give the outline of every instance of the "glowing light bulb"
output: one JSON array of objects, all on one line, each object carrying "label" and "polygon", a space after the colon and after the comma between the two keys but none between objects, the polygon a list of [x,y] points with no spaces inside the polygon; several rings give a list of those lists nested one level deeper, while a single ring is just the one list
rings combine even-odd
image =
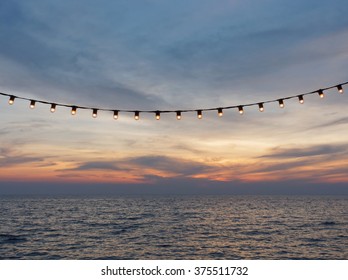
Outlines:
[{"label": "glowing light bulb", "polygon": [[134,118],[135,120],[139,120],[139,111],[135,111]]},{"label": "glowing light bulb", "polygon": [[198,110],[197,113],[197,115],[198,119],[202,119],[202,110]]},{"label": "glowing light bulb", "polygon": [[56,110],[56,104],[51,104],[50,112],[51,111],[53,114]]},{"label": "glowing light bulb", "polygon": [[10,96],[9,101],[8,101],[11,106],[14,102],[15,98],[15,96]]},{"label": "glowing light bulb", "polygon": [[221,117],[223,116],[223,109],[222,108],[218,108],[218,116]]},{"label": "glowing light bulb", "polygon": [[35,103],[37,103],[33,100],[31,100],[30,103],[30,108],[33,109],[35,108]]},{"label": "glowing light bulb", "polygon": [[284,106],[284,102],[283,99],[279,99],[281,100],[278,100],[280,109],[281,108],[284,108],[285,104]]},{"label": "glowing light bulb", "polygon": [[118,115],[119,111],[115,110],[113,116],[113,117],[116,121],[118,119]]},{"label": "glowing light bulb", "polygon": [[156,120],[160,120],[160,112],[158,111],[156,111]]},{"label": "glowing light bulb", "polygon": [[176,114],[176,116],[177,120],[181,120],[181,111],[177,111]]},{"label": "glowing light bulb", "polygon": [[300,104],[303,104],[304,102],[303,95],[299,95],[298,97]]},{"label": "glowing light bulb", "polygon": [[318,90],[318,93],[320,98],[324,98],[324,94],[323,90]]},{"label": "glowing light bulb", "polygon": [[97,112],[98,110],[97,109],[93,109],[92,117],[95,118],[97,117]]},{"label": "glowing light bulb", "polygon": [[244,113],[243,106],[238,106],[239,113],[242,114]]},{"label": "glowing light bulb", "polygon": [[259,111],[262,112],[264,111],[264,108],[263,103],[259,103],[258,105],[259,107]]},{"label": "glowing light bulb", "polygon": [[77,109],[77,107],[75,106],[73,106],[71,112],[72,115],[76,115]]},{"label": "glowing light bulb", "polygon": [[338,85],[337,88],[338,92],[342,94],[344,92],[343,89],[342,85]]}]

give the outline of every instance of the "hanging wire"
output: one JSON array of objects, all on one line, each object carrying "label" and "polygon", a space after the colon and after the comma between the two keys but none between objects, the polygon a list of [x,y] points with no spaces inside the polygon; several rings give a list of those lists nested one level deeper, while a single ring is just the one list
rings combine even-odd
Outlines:
[{"label": "hanging wire", "polygon": [[320,98],[324,98],[324,91],[336,88],[339,93],[343,94],[343,86],[348,84],[348,81],[336,85],[323,88],[313,91],[295,95],[283,97],[275,99],[267,100],[259,102],[235,105],[198,109],[187,109],[165,110],[134,110],[114,109],[91,107],[53,102],[42,100],[29,98],[0,92],[0,95],[4,96],[9,97],[9,101],[8,101],[10,105],[14,104],[15,99],[26,100],[30,102],[30,108],[34,108],[36,103],[46,104],[51,106],[50,110],[52,113],[56,111],[57,107],[64,107],[71,108],[71,114],[74,115],[76,114],[78,109],[87,110],[92,110],[92,115],[94,118],[97,117],[97,111],[104,111],[113,112],[113,117],[115,120],[118,119],[120,112],[133,113],[136,120],[140,118],[140,113],[151,113],[155,114],[155,118],[159,120],[161,114],[170,113],[175,113],[178,120],[182,119],[182,113],[192,112],[196,112],[198,119],[202,119],[203,112],[208,111],[217,111],[219,117],[223,116],[223,111],[231,109],[238,109],[239,113],[243,115],[245,107],[258,106],[260,112],[264,112],[264,104],[273,103],[278,103],[281,108],[285,107],[284,106],[284,101],[287,100],[297,98],[301,104],[304,103],[304,96],[315,94],[319,94]]}]

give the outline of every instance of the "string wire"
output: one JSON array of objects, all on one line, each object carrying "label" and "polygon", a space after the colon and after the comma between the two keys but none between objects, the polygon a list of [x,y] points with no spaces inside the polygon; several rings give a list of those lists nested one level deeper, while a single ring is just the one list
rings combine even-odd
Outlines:
[{"label": "string wire", "polygon": [[288,96],[282,97],[275,99],[260,101],[252,103],[224,106],[207,108],[191,109],[162,110],[135,110],[115,109],[92,107],[78,105],[47,101],[46,100],[34,99],[26,97],[0,92],[0,95],[8,97],[14,101],[14,99],[17,99],[29,101],[32,103],[39,103],[49,105],[56,107],[66,107],[71,108],[76,111],[77,109],[88,110],[93,110],[93,116],[95,117],[97,111],[104,111],[113,112],[118,114],[119,112],[134,113],[139,118],[139,113],[153,113],[157,115],[165,113],[174,113],[199,112],[201,113],[207,111],[213,111],[218,110],[220,113],[223,110],[227,110],[237,108],[241,111],[245,107],[257,106],[270,103],[278,102],[282,101],[296,98],[303,99],[303,96],[311,95],[317,93],[319,94],[331,89],[337,88],[338,90],[343,92],[343,86],[348,84],[348,81],[336,85],[323,88],[309,92]]}]

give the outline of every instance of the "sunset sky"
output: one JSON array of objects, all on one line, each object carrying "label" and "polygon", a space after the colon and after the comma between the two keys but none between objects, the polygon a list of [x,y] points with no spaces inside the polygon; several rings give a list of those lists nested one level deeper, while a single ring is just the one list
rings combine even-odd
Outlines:
[{"label": "sunset sky", "polygon": [[[264,1],[210,0],[175,1],[159,0],[147,1],[35,0],[27,1],[1,0],[0,5],[0,92],[52,102],[92,107],[131,110],[179,110],[217,107],[252,103],[305,93],[348,81],[348,2],[344,0],[323,1],[319,0]],[[10,107],[7,97],[0,96],[0,193],[24,193],[29,190],[56,192],[73,188],[81,193],[91,192],[101,186],[132,193],[141,190],[175,193],[219,190],[227,193],[236,188],[242,193],[264,188],[277,193],[279,189],[290,191],[307,188],[314,192],[321,188],[330,193],[348,193],[348,85],[344,94],[339,94],[335,88],[326,92],[323,100],[316,94],[306,97],[303,105],[295,99],[285,101],[285,108],[281,109],[277,103],[265,104],[265,111],[260,113],[257,106],[247,107],[241,116],[236,109],[226,110],[221,118],[216,111],[205,112],[199,121],[195,113],[184,113],[179,122],[174,113],[161,115],[161,120],[155,120],[154,114],[142,114],[137,122],[131,113],[120,113],[118,120],[114,120],[111,112],[100,112],[95,120],[90,110],[78,110],[76,116],[71,116],[69,108],[58,107],[56,113],[50,113],[50,105],[38,104],[35,109],[30,109],[28,101],[18,100]]]}]

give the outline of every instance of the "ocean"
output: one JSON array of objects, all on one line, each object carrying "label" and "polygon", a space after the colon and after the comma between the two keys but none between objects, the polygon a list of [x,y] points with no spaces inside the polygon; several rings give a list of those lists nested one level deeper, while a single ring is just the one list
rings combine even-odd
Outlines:
[{"label": "ocean", "polygon": [[150,196],[70,197],[1,196],[0,201],[0,259],[130,259],[134,260],[139,259],[266,259],[348,259],[348,196]]}]

